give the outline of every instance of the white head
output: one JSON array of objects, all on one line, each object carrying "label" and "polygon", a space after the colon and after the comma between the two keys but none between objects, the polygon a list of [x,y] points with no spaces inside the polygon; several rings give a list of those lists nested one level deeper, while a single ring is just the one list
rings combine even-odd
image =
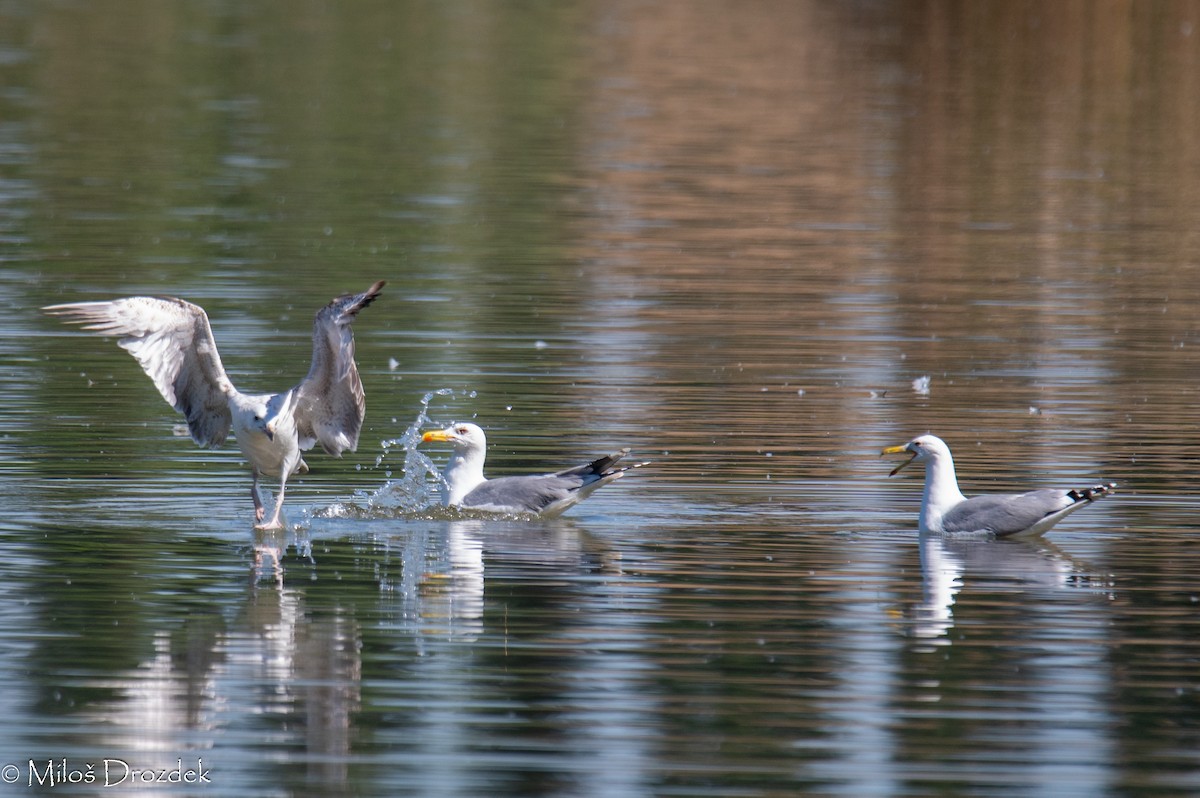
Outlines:
[{"label": "white head", "polygon": [[949,462],[951,457],[950,450],[946,443],[937,437],[930,434],[925,434],[917,437],[905,444],[886,448],[880,454],[893,454],[908,453],[912,456],[891,471],[889,475],[894,475],[913,462],[920,462],[927,465],[944,460]]},{"label": "white head", "polygon": [[456,453],[463,454],[470,452],[484,452],[486,448],[486,437],[484,431],[478,426],[472,423],[458,423],[441,430],[426,432],[421,439],[425,442],[447,442],[452,444]]},{"label": "white head", "polygon": [[444,484],[443,503],[447,505],[458,505],[476,487],[486,481],[483,472],[484,461],[486,456],[486,436],[481,428],[471,423],[459,423],[441,430],[426,432],[421,439],[425,442],[447,442],[453,445],[453,450],[442,476]]},{"label": "white head", "polygon": [[891,471],[893,476],[912,462],[922,462],[926,468],[924,492],[919,520],[919,529],[923,532],[943,532],[943,516],[966,499],[958,488],[953,462],[949,448],[943,441],[932,435],[926,434],[913,439],[906,444],[883,449],[882,454],[910,453],[910,458]]},{"label": "white head", "polygon": [[267,395],[254,396],[239,394],[230,404],[234,431],[258,433],[272,440],[274,433],[275,419],[279,409],[279,404],[273,400],[279,398]]}]

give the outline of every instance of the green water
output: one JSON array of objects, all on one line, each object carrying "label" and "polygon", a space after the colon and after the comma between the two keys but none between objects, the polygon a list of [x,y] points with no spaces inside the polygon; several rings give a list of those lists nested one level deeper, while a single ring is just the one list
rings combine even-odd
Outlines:
[{"label": "green water", "polygon": [[[867,795],[1180,795],[1200,792],[1200,570],[1195,479],[1200,296],[1196,276],[1199,18],[1191,4],[859,3],[35,3],[0,3],[0,703],[0,794],[107,794],[102,767],[203,772],[211,782],[161,792],[214,795],[670,796]],[[267,537],[252,531],[248,472],[235,448],[199,450],[126,352],[39,314],[41,305],[146,293],[181,296],[206,307],[229,376],[243,390],[284,390],[305,375],[315,309],[381,278],[389,285],[354,327],[369,410],[358,451],[339,460],[316,452],[288,491],[288,533]],[[553,522],[460,518],[421,507],[422,470],[407,474],[401,436],[424,415],[435,425],[471,419],[489,431],[491,475],[562,469],[622,447],[651,462]],[[1118,482],[1121,490],[1031,543],[917,538],[920,474],[889,478],[879,450],[928,430],[951,443],[965,493]]]}]

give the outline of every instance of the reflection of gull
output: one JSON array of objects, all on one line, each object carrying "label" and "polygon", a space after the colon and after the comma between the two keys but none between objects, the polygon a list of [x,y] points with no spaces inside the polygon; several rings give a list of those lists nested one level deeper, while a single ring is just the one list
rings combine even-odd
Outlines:
[{"label": "reflection of gull", "polygon": [[532,524],[524,521],[504,519],[465,518],[409,525],[395,539],[402,561],[401,581],[388,586],[408,603],[402,614],[413,642],[423,651],[434,639],[472,641],[484,633],[487,586],[512,580],[541,582],[549,574],[569,579],[577,575],[602,572],[612,576],[620,573],[620,554],[575,526],[570,519],[558,519]]},{"label": "reflection of gull", "polygon": [[1015,584],[1022,590],[1032,587],[1054,590],[1066,588],[1106,589],[1105,581],[1087,575],[1090,569],[1047,541],[1011,539],[997,541],[922,534],[919,540],[920,562],[922,577],[922,601],[914,609],[915,635],[924,639],[944,636],[954,624],[953,607],[967,580],[973,592],[1010,587]]},{"label": "reflection of gull", "polygon": [[921,536],[936,541],[946,555],[958,558],[973,588],[992,588],[1019,584],[1025,588],[1032,587],[1050,590],[1069,588],[1105,590],[1108,584],[1102,575],[1095,575],[1092,566],[1075,558],[1048,540],[1040,539],[1033,540],[1011,539],[996,541],[947,538],[936,536]]},{"label": "reflection of gull", "polygon": [[[128,764],[148,772],[168,769],[181,757],[184,765],[212,768],[220,759],[220,775],[232,783],[248,784],[251,769],[261,775],[262,759],[231,755],[233,744],[221,733],[239,719],[278,713],[281,719],[280,743],[303,751],[295,759],[308,764],[307,780],[312,794],[344,794],[353,753],[355,719],[361,707],[363,635],[355,618],[337,608],[312,614],[302,594],[291,590],[254,591],[231,625],[219,613],[193,612],[166,628],[154,629],[146,657],[129,668],[101,669],[83,682],[100,697],[80,711],[84,722],[73,742],[82,750],[135,753]],[[180,795],[163,781],[160,789],[139,792],[154,796]],[[124,774],[120,760],[113,760],[114,782]],[[97,765],[97,784],[103,777],[103,764]],[[131,777],[124,783],[142,787]]]},{"label": "reflection of gull", "polygon": [[484,477],[483,469],[486,452],[486,438],[482,429],[475,424],[461,423],[442,430],[424,433],[423,441],[450,442],[453,446],[453,452],[443,473],[446,488],[443,492],[443,504],[497,512],[535,513],[547,518],[558,516],[603,486],[623,476],[626,471],[648,464],[641,463],[620,467],[613,466],[630,451],[626,448],[584,465],[550,474],[504,477],[490,480]]},{"label": "reflection of gull", "polygon": [[922,601],[915,609],[915,633],[918,637],[927,638],[939,637],[947,633],[953,625],[952,607],[957,593],[962,589],[963,563],[947,550],[942,539],[936,536],[922,535],[919,542],[920,564],[923,581]]},{"label": "reflection of gull", "polygon": [[[260,528],[278,528],[287,480],[292,474],[309,470],[300,453],[319,442],[325,451],[335,456],[356,448],[365,410],[364,393],[354,358],[354,341],[350,326],[359,311],[371,303],[385,284],[380,280],[364,293],[336,298],[317,313],[314,323],[312,364],[306,377],[295,387],[280,394],[246,395],[236,389],[225,373],[205,311],[198,306],[176,298],[133,297],[109,301],[54,305],[43,309],[99,334],[119,336],[118,344],[137,359],[167,402],[186,417],[191,438],[200,446],[214,447],[223,444],[232,426],[238,445],[253,469],[252,496]],[[260,476],[279,477],[279,494],[269,521],[262,524],[265,512],[258,486]]]},{"label": "reflection of gull", "polygon": [[438,628],[438,621],[445,625],[448,637],[461,640],[474,640],[483,633],[485,586],[484,545],[483,531],[479,521],[449,522],[445,530],[445,557],[447,570],[437,575],[444,577],[440,584],[429,569],[429,559],[427,551],[422,559],[423,600],[422,612],[423,628],[426,632]]},{"label": "reflection of gull", "polygon": [[1071,490],[1043,489],[1021,494],[986,495],[968,499],[960,492],[949,447],[934,435],[922,435],[905,444],[884,449],[882,454],[910,453],[912,457],[891,471],[893,475],[915,460],[926,465],[926,479],[919,521],[920,532],[945,533],[989,533],[997,537],[1034,536],[1042,534],[1068,515],[1113,491],[1117,485],[1112,483]]}]

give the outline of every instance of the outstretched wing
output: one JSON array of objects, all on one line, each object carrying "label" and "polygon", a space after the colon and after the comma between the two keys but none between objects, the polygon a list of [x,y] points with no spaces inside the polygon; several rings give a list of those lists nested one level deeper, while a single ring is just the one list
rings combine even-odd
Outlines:
[{"label": "outstretched wing", "polygon": [[385,283],[379,280],[365,292],[336,298],[316,314],[313,333],[313,357],[310,371],[296,388],[297,400],[295,415],[301,448],[310,448],[318,441],[328,454],[339,455],[346,449],[355,451],[365,412],[365,396],[354,357],[355,349],[351,325],[359,311],[366,307],[379,295]]},{"label": "outstretched wing", "polygon": [[190,435],[198,445],[212,447],[222,444],[230,431],[231,421],[228,399],[237,393],[223,368],[205,311],[198,306],[176,298],[132,297],[116,300],[55,305],[42,308],[46,313],[61,317],[97,334],[118,336],[118,344],[134,356],[167,402],[186,417]]}]

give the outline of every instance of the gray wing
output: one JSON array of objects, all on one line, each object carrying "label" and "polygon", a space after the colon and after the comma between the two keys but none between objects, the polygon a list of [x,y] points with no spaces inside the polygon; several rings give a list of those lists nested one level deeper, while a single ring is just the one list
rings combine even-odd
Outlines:
[{"label": "gray wing", "polygon": [[488,480],[467,494],[463,500],[463,506],[500,512],[520,512],[539,513],[550,505],[567,498],[584,484],[581,478],[553,475],[539,476],[520,476],[504,477]]},{"label": "gray wing", "polygon": [[955,506],[943,519],[944,531],[952,533],[991,532],[999,537],[1024,531],[1046,517],[1058,512],[1076,503],[1064,490],[1043,489],[1022,494],[976,496]]},{"label": "gray wing", "polygon": [[47,314],[64,317],[67,322],[82,324],[84,329],[98,334],[119,336],[117,343],[135,357],[167,402],[186,417],[191,437],[198,445],[212,447],[221,445],[229,433],[231,421],[228,399],[237,393],[227,376],[220,359],[206,314],[199,306],[174,298],[132,297],[116,300],[55,305],[42,308]]},{"label": "gray wing", "polygon": [[615,464],[631,451],[627,448],[583,465],[546,475],[506,477],[488,480],[465,496],[463,506],[489,510],[540,513],[564,503],[569,506],[620,475],[629,468],[635,468],[646,464],[641,463],[625,468],[614,468]]},{"label": "gray wing", "polygon": [[351,325],[359,311],[368,306],[380,293],[385,283],[379,280],[365,292],[336,298],[316,314],[313,333],[313,356],[310,371],[296,388],[297,402],[295,415],[301,448],[309,449],[318,441],[327,453],[337,456],[347,449],[355,451],[365,412],[365,396],[354,357],[355,348]]}]

